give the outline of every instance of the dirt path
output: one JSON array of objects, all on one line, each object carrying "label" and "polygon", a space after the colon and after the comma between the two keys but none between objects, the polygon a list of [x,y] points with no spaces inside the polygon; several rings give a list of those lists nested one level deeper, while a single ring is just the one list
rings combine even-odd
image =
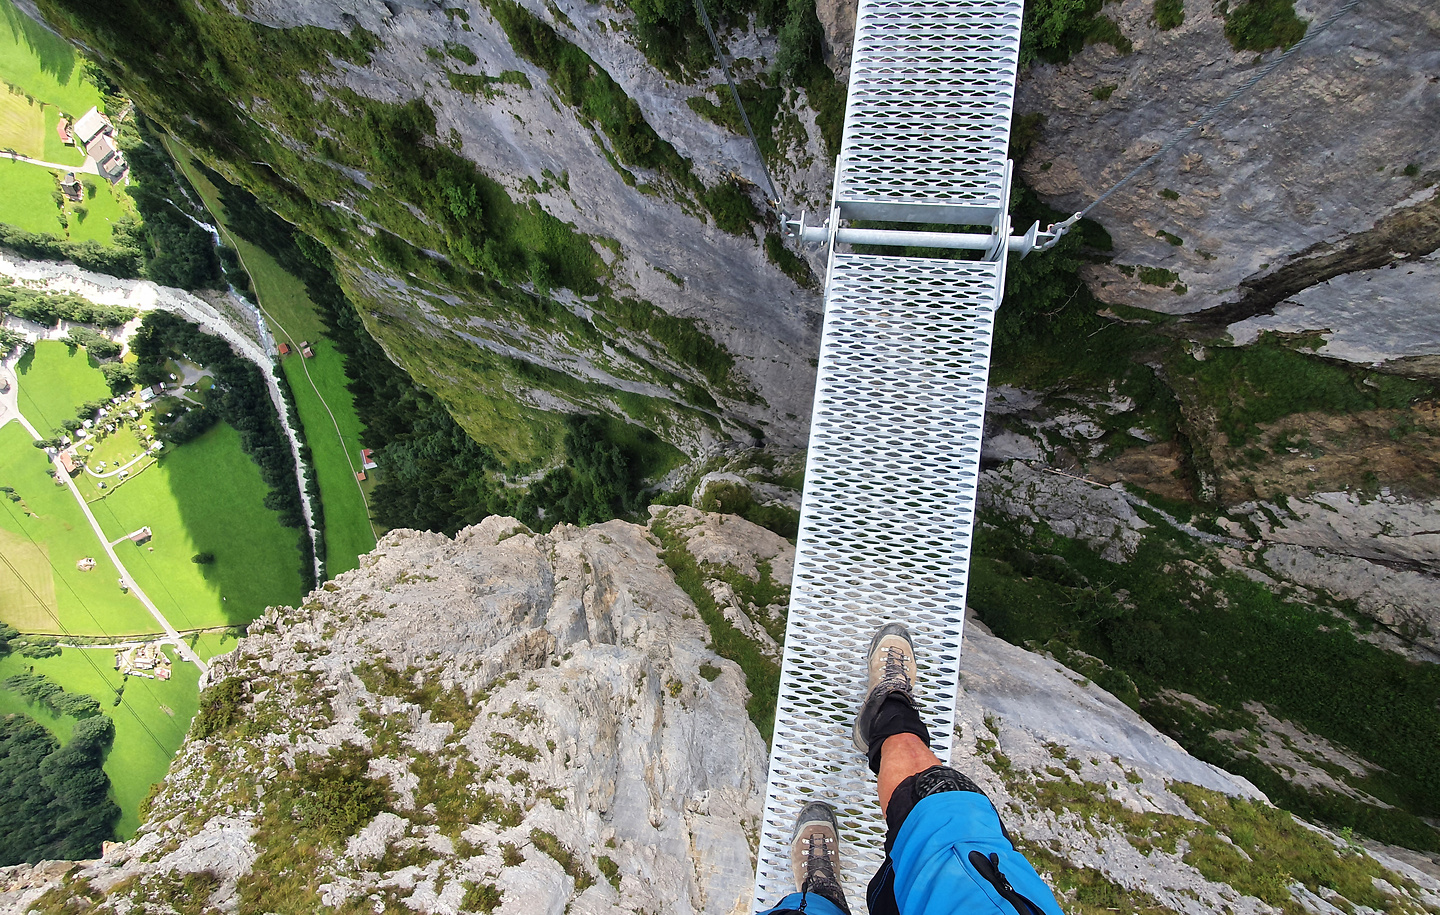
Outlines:
[{"label": "dirt path", "polygon": [[48,162],[32,158],[16,153],[8,153],[9,157],[14,161],[23,162],[47,168],[69,172],[100,175],[98,166],[93,159],[87,157],[85,163],[81,165],[66,165]]}]

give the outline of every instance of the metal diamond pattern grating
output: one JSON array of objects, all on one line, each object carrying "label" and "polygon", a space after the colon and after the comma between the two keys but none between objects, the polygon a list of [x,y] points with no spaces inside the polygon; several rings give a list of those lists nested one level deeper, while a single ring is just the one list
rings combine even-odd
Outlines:
[{"label": "metal diamond pattern grating", "polygon": [[836,804],[840,818],[846,889],[855,912],[863,908],[865,886],[883,859],[884,823],[875,800],[874,780],[851,742],[851,722],[865,684],[864,652],[875,629],[889,619],[904,621],[915,638],[920,669],[917,697],[942,759],[948,759],[959,675],[960,643],[994,310],[1004,268],[1003,263],[833,253],[812,421],[809,455],[757,873],[756,910],[772,905],[793,888],[787,854],[793,815],[812,798]]},{"label": "metal diamond pattern grating", "polygon": [[843,217],[994,225],[1002,200],[1024,0],[860,0],[836,195]]}]

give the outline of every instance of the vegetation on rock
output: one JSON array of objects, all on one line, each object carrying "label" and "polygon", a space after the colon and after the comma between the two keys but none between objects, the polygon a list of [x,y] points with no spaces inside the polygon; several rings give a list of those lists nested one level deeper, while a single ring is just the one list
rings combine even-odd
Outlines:
[{"label": "vegetation on rock", "polygon": [[1309,22],[1299,18],[1294,12],[1294,0],[1244,0],[1231,7],[1225,3],[1220,4],[1225,20],[1225,34],[1234,49],[1262,52],[1277,48],[1288,48],[1304,37]]},{"label": "vegetation on rock", "polygon": [[1121,55],[1130,53],[1133,44],[1124,35],[1116,21],[1103,14],[1104,0],[1026,0],[1019,62],[1021,67],[1028,67],[1038,60],[1053,64],[1063,64],[1089,44],[1098,43],[1111,44]]}]

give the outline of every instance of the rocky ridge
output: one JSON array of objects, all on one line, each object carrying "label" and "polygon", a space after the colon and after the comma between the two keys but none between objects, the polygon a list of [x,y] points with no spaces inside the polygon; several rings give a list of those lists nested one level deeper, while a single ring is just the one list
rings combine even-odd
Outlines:
[{"label": "rocky ridge", "polygon": [[[762,566],[787,586],[793,547],[738,517],[658,508],[650,527],[620,522],[537,533],[495,516],[453,538],[404,530],[389,533],[360,567],[311,594],[302,608],[272,608],[233,653],[216,660],[201,714],[133,841],[108,847],[100,861],[13,868],[0,874],[0,911],[318,911],[742,913],[747,910],[766,755],[764,742],[745,712],[745,671],[711,651],[699,609],[666,568],[669,551],[689,553],[710,581],[756,576]],[[1005,643],[972,619],[967,628],[955,762],[985,788],[1071,910],[1152,908],[1180,912],[1306,910],[1325,915],[1354,903],[1406,913],[1440,912],[1440,881],[1383,849],[1365,851],[1274,811],[1250,783],[1194,759],[1100,687],[1052,659]],[[725,614],[760,626],[766,609],[737,599]]]}]

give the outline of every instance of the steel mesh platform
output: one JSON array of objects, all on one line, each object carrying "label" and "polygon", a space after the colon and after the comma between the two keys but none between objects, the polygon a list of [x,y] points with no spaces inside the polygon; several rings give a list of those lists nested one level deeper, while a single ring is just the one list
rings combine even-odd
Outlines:
[{"label": "steel mesh platform", "polygon": [[1002,203],[1024,0],[860,0],[835,201],[844,218],[994,225]]},{"label": "steel mesh platform", "polygon": [[756,911],[773,904],[793,888],[788,859],[789,835],[795,812],[810,799],[826,800],[839,808],[847,894],[855,911],[863,911],[865,886],[883,858],[884,823],[875,799],[874,779],[851,742],[851,723],[865,684],[864,652],[875,629],[886,620],[904,621],[914,635],[920,671],[917,697],[942,759],[948,759],[958,683],[961,636],[993,317],[1005,265],[1001,263],[832,253],[803,504],[757,871]]}]

